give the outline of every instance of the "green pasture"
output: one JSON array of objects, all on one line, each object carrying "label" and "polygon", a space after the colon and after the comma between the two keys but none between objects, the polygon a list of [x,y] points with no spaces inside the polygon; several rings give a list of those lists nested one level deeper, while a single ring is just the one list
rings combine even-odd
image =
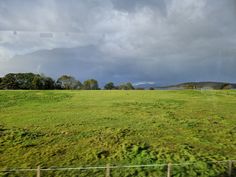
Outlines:
[{"label": "green pasture", "polygon": [[[219,161],[231,159],[236,159],[236,90],[214,91],[207,90],[159,91],[127,91],[115,90],[113,91],[0,91],[0,169],[4,170],[16,168],[35,168],[40,164],[42,168],[59,167],[104,166],[108,163],[112,165],[153,164],[194,162],[194,165],[173,167],[173,177],[209,176],[216,177],[224,176],[227,171],[228,163],[209,163],[213,161]],[[146,176],[161,177],[166,175],[166,167],[147,168],[117,169],[111,171],[111,176]],[[87,171],[43,172],[45,176],[105,176],[104,170],[91,170]],[[0,173],[0,176],[35,176],[33,172],[23,173],[6,173]]]}]

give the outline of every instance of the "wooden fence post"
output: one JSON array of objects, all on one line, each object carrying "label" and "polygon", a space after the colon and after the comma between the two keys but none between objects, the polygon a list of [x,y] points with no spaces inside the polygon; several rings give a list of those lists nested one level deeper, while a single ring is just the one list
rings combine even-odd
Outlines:
[{"label": "wooden fence post", "polygon": [[106,177],[110,177],[110,164],[107,164],[106,167]]},{"label": "wooden fence post", "polygon": [[171,163],[168,163],[167,173],[167,177],[171,177]]},{"label": "wooden fence post", "polygon": [[38,166],[37,169],[37,177],[40,177],[40,166]]},{"label": "wooden fence post", "polygon": [[228,168],[228,176],[231,177],[232,177],[232,161],[230,159],[228,165],[229,165]]}]

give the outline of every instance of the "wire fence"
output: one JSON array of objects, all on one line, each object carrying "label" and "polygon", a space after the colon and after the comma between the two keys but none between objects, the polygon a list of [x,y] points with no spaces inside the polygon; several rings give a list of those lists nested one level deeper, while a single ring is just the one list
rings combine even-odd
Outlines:
[{"label": "wire fence", "polygon": [[[77,171],[86,170],[103,170],[104,175],[103,176],[107,177],[111,177],[114,175],[111,175],[111,170],[117,169],[121,169],[140,168],[161,167],[166,167],[166,172],[165,172],[167,177],[172,177],[173,168],[175,167],[182,166],[189,166],[194,165],[200,163],[198,162],[187,162],[185,163],[175,163],[157,164],[153,164],[133,165],[112,165],[108,164],[105,166],[76,167],[69,168],[59,167],[45,168],[41,168],[39,165],[37,168],[33,169],[29,168],[23,169],[17,168],[19,169],[8,169],[0,170],[0,174],[3,173],[8,173],[18,172],[16,173],[23,172],[34,172],[34,176],[40,177],[45,175],[42,175],[42,172],[51,171],[69,171],[73,170]],[[215,163],[220,164],[228,164],[227,169],[226,176],[230,177],[234,177],[236,175],[235,172],[234,165],[236,162],[236,160],[225,160],[221,161],[212,161],[204,162],[211,164]]]}]

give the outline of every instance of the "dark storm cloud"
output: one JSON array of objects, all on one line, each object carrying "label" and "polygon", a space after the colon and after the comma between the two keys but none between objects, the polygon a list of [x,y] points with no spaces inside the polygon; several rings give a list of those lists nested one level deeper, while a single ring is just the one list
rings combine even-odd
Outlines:
[{"label": "dark storm cloud", "polygon": [[150,8],[154,10],[158,10],[162,12],[162,13],[166,13],[166,0],[134,0],[130,1],[124,0],[111,0],[115,9],[121,10],[129,12],[133,12],[139,10],[141,8],[146,8],[144,7]]},{"label": "dark storm cloud", "polygon": [[[117,82],[131,81],[136,82],[146,81],[150,82],[154,81],[161,85],[187,81],[226,81],[235,82],[236,75],[235,71],[236,65],[236,4],[234,0],[151,0],[136,0],[132,1],[118,0],[95,0],[85,1],[71,0],[67,1],[43,0],[32,1],[26,0],[20,0],[0,1],[0,76],[9,72],[41,72],[56,77],[64,73],[73,75],[82,80],[94,77],[104,83],[110,80]],[[50,38],[40,38],[41,33],[52,34]],[[18,34],[13,34],[15,29]]]}]

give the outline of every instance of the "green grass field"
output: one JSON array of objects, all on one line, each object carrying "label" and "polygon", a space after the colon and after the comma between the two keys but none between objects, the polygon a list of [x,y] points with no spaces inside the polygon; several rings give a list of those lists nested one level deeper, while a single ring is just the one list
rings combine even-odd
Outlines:
[{"label": "green grass field", "polygon": [[[195,165],[174,167],[173,176],[178,177],[205,176],[220,177],[227,169],[227,164],[213,164],[208,161],[236,159],[236,91],[197,91],[188,90],[184,91],[0,91],[0,169],[25,168],[36,168],[38,164],[42,167],[72,167],[105,165],[109,163],[113,165],[120,165],[143,164],[197,162]],[[111,171],[112,176],[166,176],[166,166],[157,168],[129,169],[118,169]],[[104,176],[104,170],[91,171],[44,172],[44,176],[77,176],[80,172],[80,176]],[[35,174],[30,172],[26,173],[1,173],[2,176],[30,176]]]}]

